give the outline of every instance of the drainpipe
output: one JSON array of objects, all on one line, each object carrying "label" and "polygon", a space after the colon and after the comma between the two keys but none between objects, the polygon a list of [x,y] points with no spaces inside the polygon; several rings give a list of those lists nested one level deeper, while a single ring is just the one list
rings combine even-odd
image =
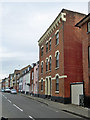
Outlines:
[{"label": "drainpipe", "polygon": [[[63,39],[63,50],[62,50],[62,54],[63,54],[63,75],[64,75],[64,21],[62,21],[62,31],[63,31],[62,38]],[[63,89],[64,92],[63,99],[65,95],[65,90],[64,89],[65,89],[65,85]],[[64,80],[63,80],[63,84],[64,84]],[[64,78],[63,78],[64,79]],[[64,102],[64,101],[63,102]]]}]

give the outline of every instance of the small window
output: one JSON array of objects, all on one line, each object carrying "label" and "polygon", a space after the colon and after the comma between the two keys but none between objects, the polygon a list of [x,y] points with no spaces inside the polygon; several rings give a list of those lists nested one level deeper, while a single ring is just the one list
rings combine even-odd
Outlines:
[{"label": "small window", "polygon": [[41,90],[43,90],[43,80],[41,80]]},{"label": "small window", "polygon": [[90,45],[88,48],[88,65],[90,68]]},{"label": "small window", "polygon": [[49,50],[51,50],[51,39],[49,42]]},{"label": "small window", "polygon": [[59,91],[59,78],[60,77],[56,76],[56,91]]},{"label": "small window", "polygon": [[50,56],[49,63],[49,70],[51,70],[51,58]]},{"label": "small window", "polygon": [[59,43],[59,31],[56,35],[56,45],[60,44]]},{"label": "small window", "polygon": [[46,52],[48,52],[48,43],[46,43]]},{"label": "small window", "polygon": [[48,59],[46,59],[46,71],[48,71]]},{"label": "small window", "polygon": [[41,56],[43,56],[43,50],[44,48],[42,46],[41,51]]},{"label": "small window", "polygon": [[43,73],[43,63],[42,61],[41,68],[41,73]]},{"label": "small window", "polygon": [[56,58],[56,68],[59,67],[59,53],[57,51]]},{"label": "small window", "polygon": [[88,25],[88,32],[90,32],[90,23],[89,21],[87,27]]}]

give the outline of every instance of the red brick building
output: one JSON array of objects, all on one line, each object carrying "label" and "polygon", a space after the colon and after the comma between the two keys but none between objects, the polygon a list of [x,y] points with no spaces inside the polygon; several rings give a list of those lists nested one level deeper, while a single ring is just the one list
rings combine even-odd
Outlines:
[{"label": "red brick building", "polygon": [[39,40],[38,42],[39,46],[39,62],[40,60],[39,69],[39,96],[42,97],[46,98],[47,97],[52,99],[53,100],[58,101],[64,103],[70,103],[71,101],[71,95],[70,88],[70,84],[74,82],[82,82],[83,80],[83,75],[82,56],[82,40],[80,36],[81,34],[81,30],[80,32],[79,28],[75,27],[75,24],[82,19],[85,15],[80,13],[62,9],[62,10],[58,16]]},{"label": "red brick building", "polygon": [[84,87],[84,93],[85,97],[84,95],[85,101],[85,106],[90,106],[90,12],[89,14],[76,24],[76,26],[80,28],[80,31],[82,31],[82,42],[83,42],[82,46],[83,50],[82,49],[83,59],[83,73]]}]

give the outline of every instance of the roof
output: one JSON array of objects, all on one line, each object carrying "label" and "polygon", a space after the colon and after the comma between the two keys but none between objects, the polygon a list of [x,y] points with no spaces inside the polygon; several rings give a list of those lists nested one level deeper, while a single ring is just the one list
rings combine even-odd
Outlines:
[{"label": "roof", "polygon": [[90,13],[86,16],[75,25],[76,27],[80,27],[86,22],[89,20],[90,20]]},{"label": "roof", "polygon": [[59,23],[61,18],[62,20],[63,21],[67,21],[65,20],[67,19],[62,17],[67,15],[64,13],[66,11],[74,13],[80,14],[85,16],[85,14],[74,11],[69,10],[65,9],[62,9],[61,11],[56,18],[49,27],[46,31],[38,41],[39,46],[40,44],[43,40],[44,39],[46,39],[48,35],[49,36],[52,32],[54,28],[55,30],[55,27],[58,23],[58,21]]}]

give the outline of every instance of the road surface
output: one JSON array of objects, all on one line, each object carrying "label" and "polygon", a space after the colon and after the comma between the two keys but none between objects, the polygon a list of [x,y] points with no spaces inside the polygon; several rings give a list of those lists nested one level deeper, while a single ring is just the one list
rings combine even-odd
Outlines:
[{"label": "road surface", "polygon": [[1,112],[3,117],[8,118],[24,118],[24,119],[26,118],[34,120],[37,119],[39,120],[41,118],[47,118],[47,119],[51,118],[55,118],[55,120],[56,120],[57,117],[59,119],[62,118],[60,119],[65,118],[72,118],[72,120],[75,118],[76,119],[81,118],[78,116],[74,115],[70,113],[65,112],[55,108],[53,108],[37,101],[30,99],[26,97],[22,96],[19,94],[16,95],[8,93],[0,93],[0,97],[2,98],[1,102],[2,100],[2,112]]}]

